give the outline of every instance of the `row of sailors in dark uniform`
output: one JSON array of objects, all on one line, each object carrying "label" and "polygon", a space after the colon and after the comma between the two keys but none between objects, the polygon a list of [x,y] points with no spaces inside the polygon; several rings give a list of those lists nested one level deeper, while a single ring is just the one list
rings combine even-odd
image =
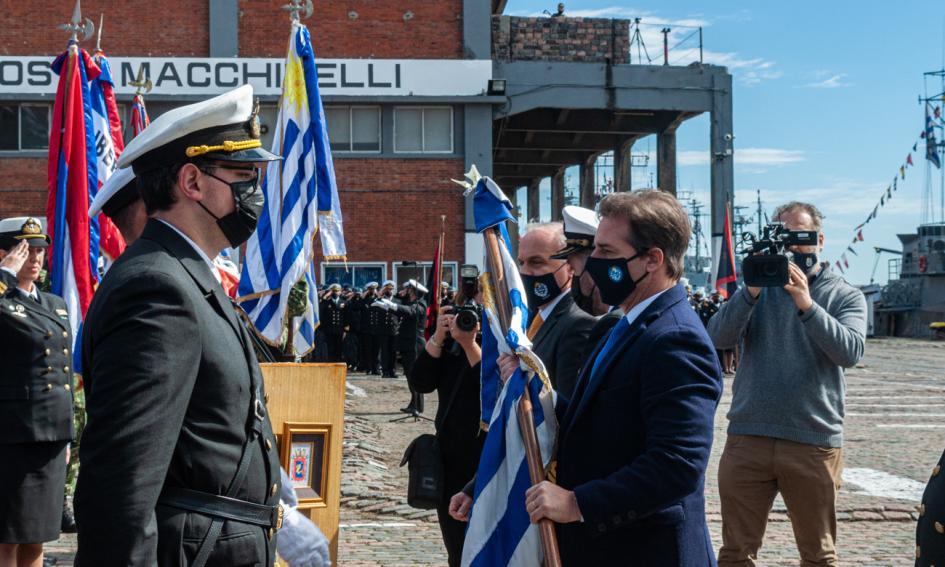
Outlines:
[{"label": "row of sailors in dark uniform", "polygon": [[[323,340],[316,339],[316,350],[313,361],[346,362],[349,368],[387,378],[396,378],[396,359],[400,357],[405,375],[409,374],[418,354],[424,347],[424,333],[427,317],[427,297],[429,290],[422,284],[412,279],[403,284],[400,290],[395,292],[396,283],[389,279],[380,285],[376,282],[369,282],[363,291],[343,288],[339,283],[332,284],[321,296],[319,307],[320,325],[318,331]],[[404,412],[423,411],[423,396],[412,392],[411,400]]]}]

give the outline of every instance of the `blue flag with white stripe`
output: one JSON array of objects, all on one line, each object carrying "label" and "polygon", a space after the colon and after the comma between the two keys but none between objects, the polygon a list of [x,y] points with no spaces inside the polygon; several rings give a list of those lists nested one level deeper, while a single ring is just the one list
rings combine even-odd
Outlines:
[{"label": "blue flag with white stripe", "polygon": [[[528,311],[523,284],[514,261],[505,221],[514,219],[511,214],[511,202],[488,176],[477,180],[473,204],[476,228],[481,232],[497,225],[502,236],[499,261],[508,283],[508,299],[513,311],[508,331],[501,328],[496,309],[496,290],[492,289],[489,264],[480,279],[485,323],[482,330],[481,398],[483,427],[488,431],[477,472],[473,506],[464,544],[462,563],[464,567],[518,566],[539,567],[543,560],[538,526],[530,522],[525,506],[525,493],[531,485],[522,437],[516,411],[524,392],[527,387],[532,401],[533,417],[543,464],[547,468],[550,463],[557,433],[552,388],[542,361],[534,353],[526,332]],[[497,359],[500,354],[517,354],[521,365],[503,386],[500,379]]]},{"label": "blue flag with white stripe", "polygon": [[264,182],[265,204],[255,232],[247,244],[237,296],[258,334],[270,344],[280,345],[287,321],[289,292],[303,278],[308,285],[308,301],[304,315],[294,319],[294,347],[297,354],[303,355],[312,350],[318,321],[318,301],[313,259],[315,234],[323,223],[323,248],[326,258],[344,257],[345,251],[341,220],[341,213],[327,133],[327,127],[318,87],[314,52],[307,27],[294,22],[289,42],[279,114],[274,133],[273,152],[283,157],[283,162],[270,162]]}]

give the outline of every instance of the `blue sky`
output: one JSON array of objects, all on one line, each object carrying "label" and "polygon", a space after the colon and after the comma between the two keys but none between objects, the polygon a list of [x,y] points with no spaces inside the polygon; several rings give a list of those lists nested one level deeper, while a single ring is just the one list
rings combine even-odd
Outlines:
[{"label": "blue sky", "polygon": [[[868,217],[924,129],[924,116],[916,98],[925,91],[923,72],[942,69],[945,34],[945,3],[913,0],[893,3],[876,1],[706,2],[671,0],[649,4],[629,4],[605,0],[572,0],[565,3],[567,16],[642,18],[645,43],[651,55],[661,54],[660,26],[674,27],[670,45],[690,33],[683,25],[703,26],[705,62],[726,65],[734,76],[735,203],[754,207],[755,191],[759,189],[768,215],[775,205],[796,198],[816,203],[825,214],[826,260],[838,260],[855,235],[853,228]],[[901,249],[896,233],[912,233],[921,219],[927,166],[921,142],[898,190],[863,231],[865,241],[853,247],[860,255],[847,254],[846,278],[855,284],[868,283],[875,257],[873,246]],[[701,116],[684,123],[678,131],[678,188],[708,204],[708,116]],[[543,9],[553,10],[557,1],[509,0],[506,15],[539,15]],[[648,186],[655,175],[655,159],[647,167],[633,168],[633,187]],[[696,53],[684,50],[694,42],[690,39],[669,56],[686,64]],[[654,151],[655,141],[643,139],[634,146],[635,155]],[[888,256],[882,256],[875,280],[885,283]],[[932,167],[935,192],[940,173]],[[544,191],[543,208],[551,206]],[[935,194],[936,220],[941,220]],[[938,84],[929,83],[930,95]]]}]

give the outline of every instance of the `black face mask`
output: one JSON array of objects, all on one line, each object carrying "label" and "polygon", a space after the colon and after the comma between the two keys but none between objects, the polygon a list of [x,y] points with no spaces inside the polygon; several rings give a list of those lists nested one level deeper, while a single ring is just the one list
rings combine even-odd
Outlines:
[{"label": "black face mask", "polygon": [[576,275],[572,277],[571,294],[574,301],[577,306],[588,314],[594,315],[593,310],[593,288],[590,295],[585,295],[581,289],[580,279],[583,273],[580,276]]},{"label": "black face mask", "polygon": [[585,270],[589,272],[599,290],[602,301],[607,305],[618,306],[632,294],[636,287],[650,272],[647,272],[637,280],[633,280],[627,268],[629,262],[643,255],[647,251],[643,250],[629,258],[623,258],[609,259],[589,257],[585,265]]},{"label": "black face mask", "polygon": [[197,202],[205,211],[213,217],[232,248],[236,248],[248,240],[254,231],[264,204],[264,197],[259,185],[260,173],[258,168],[254,168],[256,176],[250,180],[234,182],[228,182],[208,172],[203,173],[227,185],[230,189],[236,205],[234,211],[222,217],[218,217],[205,207],[202,202]]},{"label": "black face mask", "polygon": [[806,275],[818,264],[818,257],[817,253],[808,253],[792,252],[792,262],[796,264]]},{"label": "black face mask", "polygon": [[561,290],[555,279],[555,274],[567,264],[563,264],[557,270],[539,276],[525,275],[521,275],[525,289],[529,308],[537,308],[547,303],[560,295]]}]

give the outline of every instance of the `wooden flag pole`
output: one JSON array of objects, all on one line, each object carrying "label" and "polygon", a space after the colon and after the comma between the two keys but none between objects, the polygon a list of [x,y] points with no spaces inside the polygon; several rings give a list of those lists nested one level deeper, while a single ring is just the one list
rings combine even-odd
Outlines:
[{"label": "wooden flag pole", "polygon": [[[506,331],[510,328],[512,308],[509,301],[508,288],[508,281],[504,273],[500,248],[502,235],[496,226],[484,231],[489,272],[492,276],[492,289],[501,328]],[[530,479],[533,486],[546,479],[532,413],[532,404],[527,384],[517,408],[517,416],[525,450]],[[545,567],[561,567],[561,561],[553,522],[546,518],[539,521],[539,532],[543,551]]]}]

